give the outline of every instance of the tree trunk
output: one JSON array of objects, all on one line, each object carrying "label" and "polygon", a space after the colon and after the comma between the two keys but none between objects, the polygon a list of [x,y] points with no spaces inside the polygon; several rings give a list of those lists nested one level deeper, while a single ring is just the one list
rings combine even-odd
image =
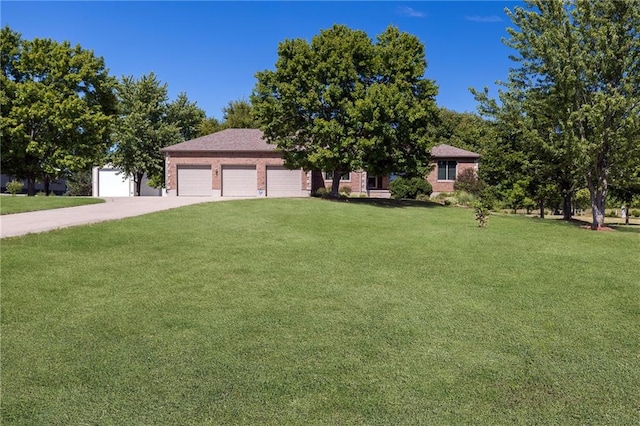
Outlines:
[{"label": "tree trunk", "polygon": [[543,219],[544,219],[545,215],[544,202],[543,200],[540,200],[539,204],[540,212],[540,218]]},{"label": "tree trunk", "polygon": [[140,196],[141,188],[141,184],[144,174],[141,174],[137,173],[135,174],[134,175],[135,195],[136,196]]},{"label": "tree trunk", "polygon": [[50,194],[50,179],[48,176],[44,176],[43,179],[44,192],[46,196],[49,196]]},{"label": "tree trunk", "polygon": [[35,178],[34,176],[30,176],[28,177],[27,178],[27,195],[30,196],[35,196]]},{"label": "tree trunk", "polygon": [[588,182],[588,187],[589,187],[591,203],[592,213],[592,220],[591,229],[596,230],[604,226],[605,214],[606,186],[607,188],[606,181],[602,181],[598,188],[596,188],[593,182]]},{"label": "tree trunk", "polygon": [[332,185],[331,194],[332,197],[338,197],[339,193],[339,186],[342,172],[339,170],[334,170],[333,173]]},{"label": "tree trunk", "polygon": [[563,206],[563,219],[566,220],[570,220],[572,216],[572,192],[568,191],[564,193]]}]

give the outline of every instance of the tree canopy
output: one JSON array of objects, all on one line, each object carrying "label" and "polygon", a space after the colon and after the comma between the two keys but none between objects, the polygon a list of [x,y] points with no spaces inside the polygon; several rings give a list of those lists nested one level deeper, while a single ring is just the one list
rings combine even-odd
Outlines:
[{"label": "tree canopy", "polygon": [[[532,132],[526,151],[530,159],[553,166],[542,173],[562,188],[566,199],[584,184],[589,188],[593,215],[592,228],[600,227],[604,222],[605,201],[611,178],[616,179],[620,187],[624,185],[624,176],[633,176],[632,170],[640,160],[640,147],[638,143],[640,131],[640,9],[637,0],[623,0],[614,2],[595,0],[569,0],[558,2],[532,0],[508,13],[516,27],[507,29],[511,37],[504,42],[519,53],[512,58],[518,66],[511,70],[505,95],[517,102],[521,112],[518,120]],[[476,92],[486,111],[500,114],[499,110],[486,95]]]},{"label": "tree canopy", "polygon": [[284,40],[278,47],[278,58],[274,71],[266,70],[255,74],[258,81],[251,98],[256,118],[261,122],[267,140],[282,150],[287,166],[334,171],[332,193],[337,194],[340,174],[359,168],[377,174],[396,172],[419,174],[428,161],[428,149],[433,140],[427,130],[437,119],[438,111],[435,102],[437,88],[433,81],[424,77],[426,66],[424,46],[417,38],[390,26],[373,42],[363,31],[353,30],[341,25],[336,25],[315,35],[310,43],[301,39]]},{"label": "tree canopy", "polygon": [[0,31],[1,55],[0,96],[1,109],[0,127],[2,172],[28,180],[28,195],[35,195],[35,180],[43,180],[46,189],[50,181],[98,163],[106,156],[109,147],[113,120],[116,113],[115,79],[109,76],[102,58],[94,56],[93,52],[67,42],[59,43],[50,39],[23,40],[20,35],[6,26]]},{"label": "tree canopy", "polygon": [[[133,176],[136,187],[136,194],[139,195],[142,179],[145,174],[154,186],[161,186],[164,181],[164,158],[160,150],[164,147],[184,141],[179,120],[183,115],[188,118],[186,128],[192,123],[191,118],[194,114],[194,105],[189,103],[185,95],[181,95],[172,109],[168,101],[167,85],[160,82],[152,72],[137,79],[131,76],[123,77],[118,87],[120,115],[116,128],[115,137],[116,142],[112,155],[112,163],[118,167],[127,175]],[[187,114],[182,114],[179,105],[187,110]],[[173,116],[171,121],[169,115],[170,110]]]}]

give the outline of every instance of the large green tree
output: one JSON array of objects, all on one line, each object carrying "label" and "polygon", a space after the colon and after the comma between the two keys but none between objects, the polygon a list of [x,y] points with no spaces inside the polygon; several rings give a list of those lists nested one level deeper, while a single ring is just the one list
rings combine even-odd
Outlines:
[{"label": "large green tree", "polygon": [[1,166],[4,173],[28,180],[28,195],[34,195],[36,180],[42,180],[48,193],[48,182],[98,163],[104,158],[109,147],[113,121],[116,112],[115,79],[109,75],[102,58],[94,56],[93,52],[66,42],[60,43],[50,39],[23,40],[20,35],[6,26],[1,31],[0,43],[1,51],[0,100],[2,108],[0,121],[1,153]]},{"label": "large green tree", "polygon": [[260,124],[253,114],[253,108],[250,102],[244,99],[231,101],[222,109],[224,121],[222,125],[225,128],[260,128]]},{"label": "large green tree", "polygon": [[547,161],[555,161],[558,182],[565,193],[565,200],[584,184],[589,188],[593,215],[592,228],[603,226],[607,191],[612,176],[623,180],[640,160],[638,137],[640,130],[640,3],[636,0],[605,1],[597,0],[571,0],[550,2],[539,0],[532,0],[508,13],[516,27],[508,29],[510,36],[505,43],[519,53],[513,57],[517,65],[510,73],[507,89],[520,101],[524,116],[533,121],[533,126],[541,143],[533,144],[531,152],[541,147]]},{"label": "large green tree", "polygon": [[354,30],[335,24],[332,28],[322,31],[309,42],[301,39],[285,40],[278,46],[278,58],[274,71],[266,70],[256,74],[258,81],[251,99],[256,118],[262,123],[266,139],[282,150],[287,166],[333,171],[332,194],[337,194],[340,176],[344,172],[360,169],[377,174],[395,172],[418,173],[428,160],[428,149],[432,141],[428,128],[437,118],[435,99],[438,90],[434,82],[424,77],[426,66],[424,46],[417,38],[390,26],[374,42],[362,31]]},{"label": "large green tree", "polygon": [[183,140],[190,140],[198,137],[198,132],[200,127],[206,116],[205,111],[198,107],[196,102],[190,102],[185,92],[181,92],[175,100],[167,105],[166,121],[179,127],[181,136]]},{"label": "large green tree", "polygon": [[123,77],[118,87],[120,115],[116,128],[115,137],[116,142],[112,154],[112,163],[118,167],[127,175],[131,175],[134,179],[136,195],[139,195],[143,176],[146,175],[154,186],[160,186],[164,180],[164,157],[160,151],[163,147],[178,143],[184,140],[179,123],[174,120],[170,120],[168,116],[169,108],[167,85],[160,82],[153,72],[138,79],[131,76]]}]

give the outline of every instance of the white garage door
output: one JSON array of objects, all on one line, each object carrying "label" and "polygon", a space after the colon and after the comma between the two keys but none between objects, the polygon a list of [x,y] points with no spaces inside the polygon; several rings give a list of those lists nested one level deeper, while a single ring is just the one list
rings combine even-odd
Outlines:
[{"label": "white garage door", "polygon": [[177,177],[177,196],[212,196],[212,175],[210,166],[178,166]]},{"label": "white garage door", "polygon": [[301,197],[301,172],[299,169],[295,170],[290,170],[280,166],[267,166],[267,179],[266,183],[267,187],[267,191],[266,195],[269,197]]},{"label": "white garage door", "polygon": [[98,196],[103,197],[127,197],[132,195],[131,181],[124,173],[117,169],[100,169],[98,172]]},{"label": "white garage door", "polygon": [[222,166],[222,196],[229,197],[255,197],[257,194],[257,172],[255,166]]}]

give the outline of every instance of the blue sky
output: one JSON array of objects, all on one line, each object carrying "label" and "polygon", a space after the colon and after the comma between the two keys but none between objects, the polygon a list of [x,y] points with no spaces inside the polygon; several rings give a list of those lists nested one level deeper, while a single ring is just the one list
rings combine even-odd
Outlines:
[{"label": "blue sky", "polygon": [[334,23],[365,31],[373,38],[391,24],[418,37],[425,45],[428,64],[426,77],[433,79],[439,87],[438,105],[457,111],[476,111],[476,104],[468,88],[473,87],[480,89],[487,85],[495,95],[495,81],[506,79],[511,62],[507,55],[514,53],[500,42],[511,22],[503,11],[521,3],[514,1],[339,2],[18,2],[2,0],[0,7],[2,26],[8,25],[27,39],[38,37],[70,42],[94,51],[96,55],[103,57],[113,76],[131,75],[138,77],[153,71],[161,81],[167,83],[171,100],[183,91],[212,117],[222,118],[222,109],[229,101],[249,97],[254,86],[256,71],[275,68],[278,43],[284,39],[301,38],[308,40]]}]

